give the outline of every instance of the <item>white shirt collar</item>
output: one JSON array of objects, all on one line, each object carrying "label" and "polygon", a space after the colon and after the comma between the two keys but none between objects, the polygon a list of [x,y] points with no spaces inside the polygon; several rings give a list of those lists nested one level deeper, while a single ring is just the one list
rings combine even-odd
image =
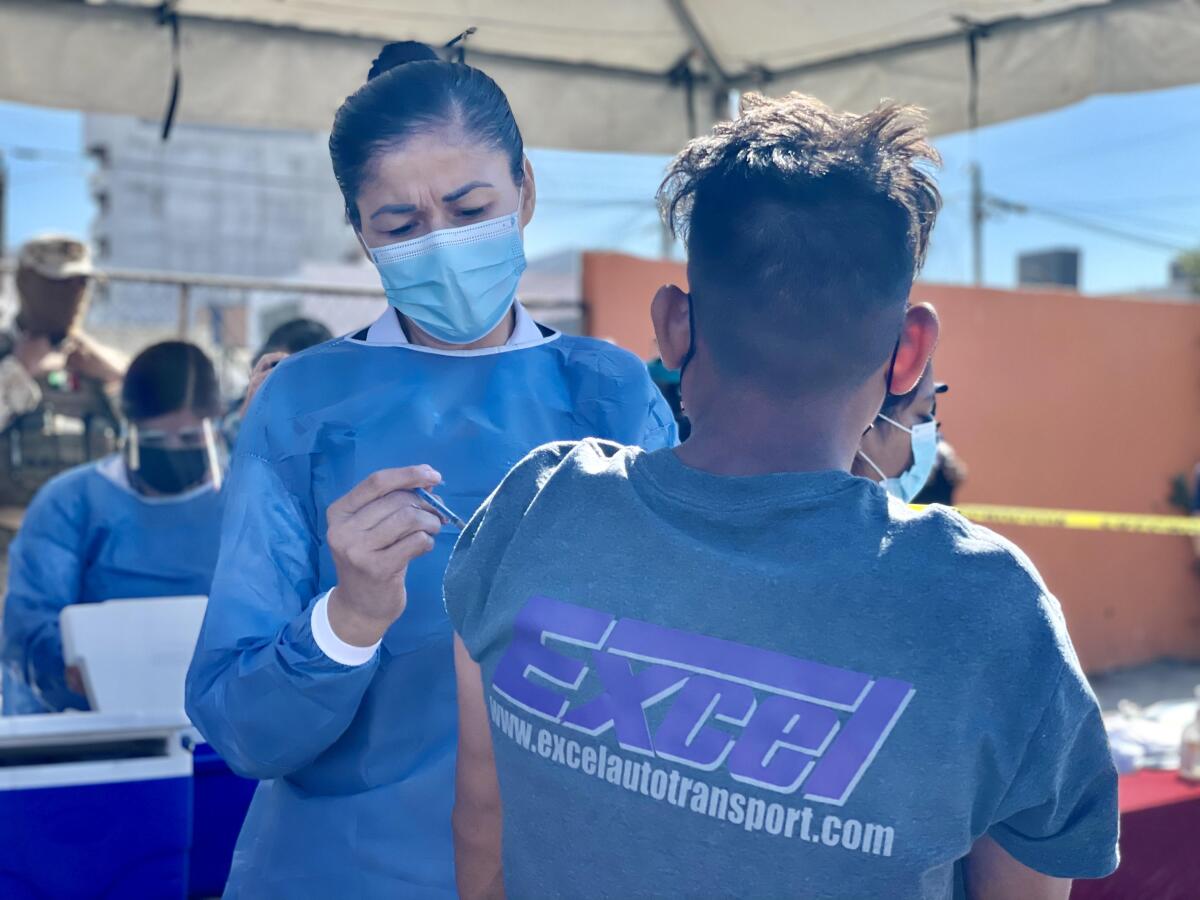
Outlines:
[{"label": "white shirt collar", "polygon": [[[384,312],[368,329],[365,342],[369,344],[395,345],[410,345],[410,341],[405,334],[395,310],[389,306]],[[537,324],[519,301],[514,301],[515,321],[512,333],[504,346],[510,348],[532,344],[544,341],[545,337]],[[466,351],[445,351],[455,353]]]}]

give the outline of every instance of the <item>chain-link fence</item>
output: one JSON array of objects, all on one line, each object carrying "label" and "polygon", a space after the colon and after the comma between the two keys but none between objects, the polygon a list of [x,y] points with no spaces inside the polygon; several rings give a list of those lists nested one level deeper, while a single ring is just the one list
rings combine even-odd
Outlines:
[{"label": "chain-link fence", "polygon": [[[371,324],[387,307],[373,268],[349,276],[360,283],[333,284],[263,278],[121,269],[108,269],[98,273],[85,327],[88,335],[131,356],[150,344],[181,336],[205,348],[218,368],[223,394],[232,400],[243,391],[254,357],[273,328],[299,316],[321,322],[335,335],[351,333]],[[577,333],[584,329],[582,306],[578,296],[523,298],[524,303],[538,320],[561,330]],[[0,322],[10,322],[16,305],[11,262],[0,261]]]}]

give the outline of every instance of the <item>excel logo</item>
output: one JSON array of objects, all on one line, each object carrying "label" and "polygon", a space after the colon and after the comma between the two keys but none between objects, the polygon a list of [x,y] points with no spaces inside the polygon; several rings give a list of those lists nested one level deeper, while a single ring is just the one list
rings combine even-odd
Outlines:
[{"label": "excel logo", "polygon": [[[667,628],[544,597],[534,597],[525,604],[513,622],[513,639],[492,675],[492,689],[512,704],[540,718],[593,737],[612,732],[621,749],[710,773],[723,767],[733,780],[789,796],[802,789],[806,800],[844,805],[915,693],[910,683],[833,667],[734,642]],[[646,713],[666,703],[653,731]],[[600,689],[581,690],[590,674]]]}]

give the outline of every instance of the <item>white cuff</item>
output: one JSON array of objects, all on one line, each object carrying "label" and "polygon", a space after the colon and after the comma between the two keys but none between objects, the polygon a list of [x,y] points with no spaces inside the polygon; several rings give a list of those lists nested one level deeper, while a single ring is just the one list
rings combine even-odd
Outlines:
[{"label": "white cuff", "polygon": [[328,616],[328,600],[334,589],[332,588],[319,598],[313,608],[310,621],[313,638],[319,649],[330,659],[345,666],[356,667],[370,662],[374,657],[382,641],[376,642],[367,648],[350,644],[344,641],[334,632]]}]

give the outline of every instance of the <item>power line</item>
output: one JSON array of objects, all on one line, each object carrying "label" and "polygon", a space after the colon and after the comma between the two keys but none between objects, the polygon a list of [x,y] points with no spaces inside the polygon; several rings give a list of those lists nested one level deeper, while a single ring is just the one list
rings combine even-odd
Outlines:
[{"label": "power line", "polygon": [[1082,214],[1094,219],[1116,221],[1122,224],[1128,224],[1158,232],[1167,236],[1187,240],[1194,234],[1200,242],[1200,228],[1195,227],[1190,223],[1160,219],[1141,215],[1135,212],[1117,211],[1107,213],[1091,208],[1074,204],[1058,204],[1056,208],[1069,214]]},{"label": "power line", "polygon": [[[1187,207],[1200,205],[1200,194],[1177,194],[1150,196],[1130,196],[1079,200],[1075,198],[1045,198],[1044,202],[1060,206],[1068,206],[1099,212],[1108,211],[1120,213],[1130,209],[1149,209],[1159,207]],[[960,202],[969,197],[967,191],[954,191],[943,194],[943,200],[948,203]]]},{"label": "power line", "polygon": [[991,174],[1019,169],[1037,168],[1046,164],[1070,160],[1091,159],[1134,147],[1139,147],[1154,143],[1166,138],[1173,138],[1184,132],[1200,136],[1200,120],[1193,120],[1184,123],[1138,135],[1124,140],[1108,141],[1099,146],[1070,150],[1025,160],[1017,159],[1006,165],[988,167]]},{"label": "power line", "polygon": [[42,161],[56,158],[66,162],[77,163],[88,161],[89,157],[80,151],[72,151],[59,148],[36,147],[0,142],[0,146],[4,147],[10,157],[27,161]]},{"label": "power line", "polygon": [[[102,171],[154,175],[171,180],[197,180],[209,182],[247,184],[253,186],[270,186],[282,188],[295,188],[331,194],[338,189],[332,178],[328,183],[298,176],[283,176],[245,170],[143,159],[118,158],[110,163],[100,163],[84,153],[73,153],[55,148],[45,148],[0,144],[12,148],[12,156],[26,160],[44,158],[75,162],[89,161],[98,165]],[[615,197],[599,195],[556,196],[543,190],[541,200],[542,204],[565,205],[593,208],[621,208],[644,205],[648,210],[656,207],[654,197]]]},{"label": "power line", "polygon": [[1086,230],[1134,243],[1177,252],[1189,249],[1187,245],[1168,242],[1157,238],[1113,227],[1102,223],[1038,206],[1008,200],[988,194],[986,201],[989,207],[999,211],[1020,214],[1033,214]]},{"label": "power line", "polygon": [[[327,182],[309,178],[255,172],[251,170],[178,163],[166,160],[117,158],[107,163],[102,163],[81,152],[74,153],[54,148],[42,148],[17,145],[0,144],[10,149],[13,157],[27,160],[43,158],[73,162],[92,162],[105,172],[146,174],[174,180],[196,180],[208,182],[244,184],[260,187],[266,186],[299,189],[333,195],[337,188],[332,178]],[[645,198],[597,196],[557,196],[542,189],[541,203],[566,204],[593,208],[638,206],[655,207],[654,197],[648,194]]]},{"label": "power line", "polygon": [[[1200,205],[1200,194],[1192,195],[1175,193],[1170,195],[1148,196],[1137,196],[1117,198],[1108,198],[1086,201],[1077,201],[1071,200],[1063,201],[1079,207],[1087,207],[1091,209],[1109,209],[1130,207],[1141,208],[1164,207],[1182,207]],[[1058,203],[1060,200],[1052,200],[1048,202]]]}]

